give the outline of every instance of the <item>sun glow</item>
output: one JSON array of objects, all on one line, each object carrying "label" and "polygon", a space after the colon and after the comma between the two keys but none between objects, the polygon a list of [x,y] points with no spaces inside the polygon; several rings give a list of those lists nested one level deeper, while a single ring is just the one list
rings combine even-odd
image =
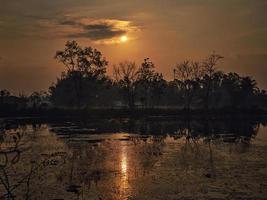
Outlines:
[{"label": "sun glow", "polygon": [[123,42],[124,42],[128,41],[128,37],[126,35],[122,35],[124,36],[121,36],[120,41]]},{"label": "sun glow", "polygon": [[125,192],[125,190],[129,187],[128,176],[128,168],[127,151],[126,146],[122,146],[121,157],[121,174],[120,185],[120,189]]},{"label": "sun glow", "polygon": [[128,165],[127,160],[127,154],[125,146],[122,147],[121,162],[121,172],[123,176],[127,176],[127,167],[128,169],[127,163]]}]

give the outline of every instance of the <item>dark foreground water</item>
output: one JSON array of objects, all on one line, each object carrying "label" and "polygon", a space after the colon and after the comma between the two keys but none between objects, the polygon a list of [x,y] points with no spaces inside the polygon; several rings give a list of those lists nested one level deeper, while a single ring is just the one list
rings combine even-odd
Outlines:
[{"label": "dark foreground water", "polygon": [[43,199],[52,200],[93,199],[97,200],[122,199],[160,199],[164,200],[193,199],[267,199],[267,128],[261,122],[250,120],[207,121],[151,120],[144,120],[113,119],[109,120],[87,120],[86,122],[61,120],[61,122],[39,123],[20,122],[16,120],[2,122],[0,134],[0,199]]}]

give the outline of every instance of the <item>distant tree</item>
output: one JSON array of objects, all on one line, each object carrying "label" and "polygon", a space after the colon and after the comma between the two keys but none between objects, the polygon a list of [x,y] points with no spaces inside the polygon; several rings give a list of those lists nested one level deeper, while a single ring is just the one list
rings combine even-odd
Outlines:
[{"label": "distant tree", "polygon": [[160,102],[163,97],[165,89],[166,89],[167,85],[167,81],[164,79],[162,74],[158,73],[157,72],[154,76],[152,83],[151,94],[151,98],[152,106],[159,105]]},{"label": "distant tree", "polygon": [[259,88],[257,86],[257,82],[255,80],[250,77],[246,76],[247,77],[242,77],[241,82],[241,89],[244,93],[249,94],[254,94],[254,93],[259,91]]},{"label": "distant tree", "polygon": [[228,98],[225,104],[227,107],[227,104],[233,108],[240,106],[242,100],[240,90],[240,85],[241,77],[236,73],[227,73],[229,74],[224,74],[222,82],[221,87],[224,92],[224,96],[228,96]]},{"label": "distant tree", "polygon": [[134,62],[124,61],[126,62],[122,62],[117,65],[114,66],[113,71],[115,82],[115,84],[117,84],[121,91],[124,98],[127,102],[128,106],[131,110],[134,109],[135,103],[136,83],[138,75],[137,72],[137,67],[135,63]]},{"label": "distant tree", "polygon": [[174,80],[168,81],[164,89],[164,94],[162,98],[162,105],[169,107],[179,106],[180,108],[180,105],[184,106],[184,99],[182,97],[183,95],[177,83],[177,81],[175,78]]},{"label": "distant tree", "polygon": [[184,108],[189,109],[190,109],[192,101],[194,97],[196,92],[200,87],[200,80],[202,79],[203,75],[203,67],[199,64],[201,63],[195,62],[186,61],[182,63],[177,65],[176,66],[174,70],[174,82],[179,90],[181,91],[183,96],[184,102]]},{"label": "distant tree", "polygon": [[256,98],[257,96],[257,100],[256,105],[262,109],[263,109],[267,110],[267,92],[266,90],[262,90],[258,92]]},{"label": "distant tree", "polygon": [[56,84],[50,87],[50,91],[52,94],[52,99],[57,99],[56,102],[59,100],[63,100],[62,103],[64,102],[65,98],[69,101],[67,105],[75,105],[79,108],[86,103],[87,99],[90,95],[91,98],[96,98],[97,94],[94,93],[98,90],[94,88],[99,86],[101,82],[105,81],[107,78],[105,74],[108,63],[104,57],[102,56],[101,52],[91,47],[86,47],[84,48],[80,47],[76,41],[68,41],[65,46],[65,49],[62,51],[57,51],[55,57],[60,62],[64,64],[67,69],[67,72],[62,74],[61,78],[59,78]]},{"label": "distant tree", "polygon": [[[224,77],[224,73],[221,71],[217,71],[213,74],[212,79],[212,88],[210,96],[210,100],[209,101],[210,107],[215,108],[223,107],[223,100],[225,99],[224,96],[222,89],[222,82]],[[202,84],[201,87],[203,88]]]},{"label": "distant tree", "polygon": [[11,94],[8,90],[4,89],[5,90],[0,90],[0,96],[2,97],[6,97],[11,95]]},{"label": "distant tree", "polygon": [[69,74],[78,72],[83,76],[96,77],[94,78],[100,79],[104,77],[106,72],[106,68],[108,64],[108,63],[105,58],[102,57],[102,53],[99,51],[90,47],[86,47],[84,48],[80,47],[76,41],[67,41],[65,48],[63,51],[57,51],[55,57],[57,59],[65,65],[67,69],[67,73]]},{"label": "distant tree", "polygon": [[29,96],[29,100],[32,108],[35,109],[36,109],[41,106],[42,101],[44,101],[50,98],[47,96],[49,96],[47,92],[43,91],[39,91],[41,92],[34,92]]},{"label": "distant tree", "polygon": [[11,94],[8,90],[4,89],[2,90],[0,90],[0,103],[3,104],[4,103],[4,99],[5,97],[9,97]]},{"label": "distant tree", "polygon": [[213,75],[215,74],[216,70],[216,66],[218,63],[223,57],[220,55],[214,52],[209,56],[209,57],[204,60],[202,64],[204,71],[203,85],[205,90],[204,99],[204,108],[208,110],[209,109],[209,105],[211,97],[210,95],[212,91],[213,88],[212,83]]},{"label": "distant tree", "polygon": [[149,60],[149,58],[145,58],[143,62],[139,68],[137,72],[137,86],[140,91],[141,97],[141,99],[144,103],[145,107],[148,107],[158,102],[163,92],[163,91],[165,84],[165,80],[163,79],[163,75],[156,72],[154,63]]},{"label": "distant tree", "polygon": [[259,92],[259,88],[257,86],[257,82],[253,79],[251,77],[245,76],[247,77],[242,77],[240,81],[241,96],[243,101],[243,106],[247,107],[250,105],[248,104],[253,104],[254,99],[253,98],[257,92],[258,94]]}]

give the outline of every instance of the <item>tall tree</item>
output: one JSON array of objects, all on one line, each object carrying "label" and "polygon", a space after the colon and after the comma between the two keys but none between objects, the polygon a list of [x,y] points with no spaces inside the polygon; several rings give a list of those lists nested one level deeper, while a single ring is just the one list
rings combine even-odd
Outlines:
[{"label": "tall tree", "polygon": [[184,102],[184,108],[189,109],[190,109],[192,101],[197,90],[200,86],[200,81],[203,76],[203,67],[197,62],[184,61],[183,63],[176,65],[175,69],[174,70],[174,83],[176,83],[177,88],[182,91]]},{"label": "tall tree", "polygon": [[209,109],[209,105],[211,96],[210,95],[212,91],[213,87],[212,88],[212,83],[213,75],[215,74],[216,70],[216,66],[218,63],[223,57],[220,55],[214,52],[209,56],[209,57],[204,60],[202,64],[204,69],[204,73],[205,73],[203,82],[205,90],[204,103],[204,108],[208,110]]},{"label": "tall tree", "polygon": [[158,102],[162,94],[165,83],[164,78],[163,80],[163,75],[156,72],[154,63],[149,60],[149,58],[146,58],[141,65],[137,72],[137,85],[139,90],[142,95],[141,94],[141,99],[143,102],[146,108],[150,106],[152,106],[157,102]]},{"label": "tall tree", "polygon": [[82,76],[86,76],[93,77],[100,79],[104,77],[106,72],[106,68],[108,64],[108,63],[104,57],[103,59],[102,53],[96,49],[94,49],[91,47],[86,47],[84,48],[80,47],[76,41],[67,41],[65,48],[63,51],[57,51],[55,57],[58,60],[65,65],[67,69],[67,73],[70,74],[74,72],[79,72]]},{"label": "tall tree", "polygon": [[[67,69],[67,72],[62,74],[61,79],[60,78],[54,88],[53,85],[49,91],[56,92],[56,86],[62,86],[62,91],[57,93],[64,96],[65,92],[71,88],[73,88],[74,92],[74,100],[75,98],[74,104],[79,107],[81,107],[82,100],[84,96],[85,90],[87,94],[94,91],[94,89],[90,87],[90,89],[86,83],[87,88],[84,88],[85,83],[91,82],[90,86],[95,85],[96,81],[101,81],[106,78],[106,68],[108,64],[107,60],[102,56],[101,52],[91,47],[86,47],[84,48],[80,47],[76,41],[68,41],[65,46],[65,49],[61,51],[57,51],[55,57],[60,62],[64,64]],[[66,91],[63,82],[68,88]],[[69,93],[65,95],[70,95],[71,93],[69,90]]]},{"label": "tall tree", "polygon": [[135,105],[136,82],[137,80],[138,75],[137,72],[137,67],[135,63],[134,62],[126,61],[124,62],[122,62],[117,65],[114,66],[113,71],[115,82],[119,87],[122,93],[124,98],[127,102],[129,109],[134,109]]}]

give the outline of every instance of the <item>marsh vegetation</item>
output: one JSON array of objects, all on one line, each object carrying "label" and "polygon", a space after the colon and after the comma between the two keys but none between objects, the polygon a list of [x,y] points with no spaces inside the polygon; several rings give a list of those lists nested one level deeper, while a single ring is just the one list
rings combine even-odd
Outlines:
[{"label": "marsh vegetation", "polygon": [[155,199],[224,199],[265,199],[267,192],[267,177],[266,170],[267,142],[265,122],[260,122],[256,120],[203,121],[193,120],[188,121],[172,120],[132,120],[128,119],[76,120],[69,121],[65,120],[46,122],[42,121],[25,119],[23,120],[6,120],[2,122],[1,131],[0,156],[0,199]]},{"label": "marsh vegetation", "polygon": [[[13,95],[8,91],[3,89],[0,92],[0,108],[2,116],[35,115],[70,115],[76,112],[82,111],[90,115],[91,111],[96,110],[100,113],[114,113],[120,115],[130,115],[134,113],[153,113],[159,115],[162,113],[180,112],[187,113],[198,111],[201,113],[209,113],[215,111],[222,113],[244,113],[248,112],[257,113],[266,113],[267,101],[266,91],[259,88],[256,81],[252,77],[246,76],[242,76],[233,72],[225,73],[219,69],[219,64],[224,61],[222,56],[214,52],[202,60],[198,61],[187,60],[174,65],[173,70],[173,78],[170,80],[166,80],[161,73],[156,71],[156,66],[149,58],[145,58],[141,64],[131,61],[125,61],[113,66],[113,74],[108,75],[106,72],[108,67],[112,68],[101,52],[91,47],[82,47],[75,41],[68,41],[64,49],[56,52],[55,57],[65,68],[60,77],[51,85],[47,91],[35,92],[29,95],[25,95],[21,94],[17,96]],[[97,112],[91,114],[93,117]]]}]

